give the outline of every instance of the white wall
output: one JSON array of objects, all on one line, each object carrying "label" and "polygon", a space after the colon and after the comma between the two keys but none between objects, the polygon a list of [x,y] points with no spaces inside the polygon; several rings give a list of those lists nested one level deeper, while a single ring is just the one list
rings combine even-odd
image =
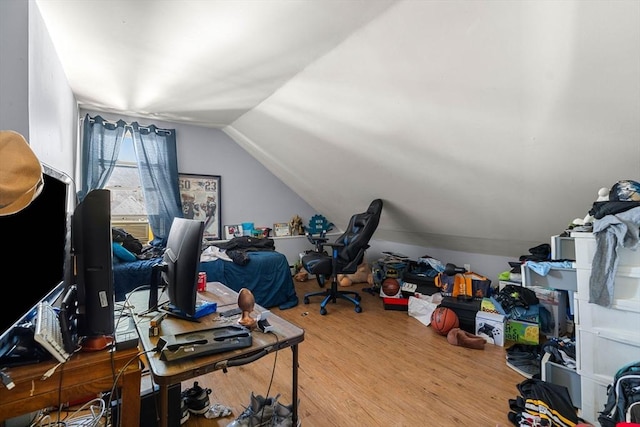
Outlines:
[{"label": "white wall", "polygon": [[40,160],[55,168],[64,172],[73,178],[77,124],[77,106],[38,9],[33,1],[0,1],[0,129],[9,129],[17,131],[25,137]]},{"label": "white wall", "polygon": [[583,218],[596,200],[598,190],[622,179],[640,179],[640,3],[636,0],[606,1],[399,1],[276,91],[272,96],[225,129],[236,141],[316,208],[342,225],[354,210],[378,196],[386,201],[376,237],[385,241],[471,253],[516,257],[563,230],[576,218]]},{"label": "white wall", "polygon": [[76,147],[78,138],[77,127],[78,107],[46,28],[35,2],[30,1],[29,38],[29,116],[30,142],[36,154],[43,161],[57,169],[64,171],[72,177],[75,169]]},{"label": "white wall", "polygon": [[7,130],[13,130],[23,135],[29,141],[28,90],[28,17],[29,3],[24,1],[1,1],[0,6],[0,129]]}]

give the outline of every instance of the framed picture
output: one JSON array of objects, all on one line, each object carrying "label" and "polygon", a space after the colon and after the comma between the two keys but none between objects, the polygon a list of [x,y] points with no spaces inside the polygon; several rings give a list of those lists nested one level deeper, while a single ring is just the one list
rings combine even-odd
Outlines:
[{"label": "framed picture", "polygon": [[234,225],[225,225],[224,228],[224,239],[228,240],[233,238],[235,237],[239,237],[243,235],[243,229],[242,225],[238,224]]},{"label": "framed picture", "polygon": [[221,177],[213,175],[179,174],[179,187],[184,217],[190,219],[203,220],[205,224],[204,235],[204,240],[218,240],[222,239],[221,230],[220,205],[220,183]]},{"label": "framed picture", "polygon": [[290,230],[289,225],[288,223],[274,223],[273,231],[274,231],[274,237],[290,236],[291,234]]}]

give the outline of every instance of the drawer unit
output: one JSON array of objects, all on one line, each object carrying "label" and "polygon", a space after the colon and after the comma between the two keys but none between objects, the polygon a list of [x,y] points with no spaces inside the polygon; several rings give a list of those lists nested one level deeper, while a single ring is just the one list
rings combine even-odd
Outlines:
[{"label": "drawer unit", "polygon": [[576,259],[574,238],[565,236],[555,235],[551,237],[551,260],[574,260]]},{"label": "drawer unit", "polygon": [[599,425],[597,419],[600,411],[602,411],[607,400],[607,387],[610,382],[604,382],[598,379],[583,375],[581,377],[581,407],[580,416],[586,421],[594,425]]},{"label": "drawer unit", "polygon": [[618,309],[612,309],[588,302],[588,295],[581,294],[576,294],[575,302],[576,314],[574,320],[575,324],[579,325],[583,328],[587,329],[600,328],[610,328],[622,332],[628,333],[637,338],[634,341],[640,342],[640,316],[637,312]]},{"label": "drawer unit", "polygon": [[529,267],[527,262],[522,267],[523,285],[528,287],[535,286],[560,290],[575,291],[577,290],[577,283],[576,268],[551,268],[545,276],[539,274]]},{"label": "drawer unit", "polygon": [[611,382],[616,372],[623,366],[636,360],[640,360],[640,342],[636,333],[625,333],[614,329],[598,328],[585,328],[578,324],[576,328],[577,358],[577,370],[580,375],[586,375],[607,383]]},{"label": "drawer unit", "polygon": [[[614,282],[614,292],[612,306],[619,309],[640,312],[640,266],[634,267],[619,267],[616,272]],[[578,292],[582,299],[588,299],[591,273],[590,269],[577,268],[576,271],[577,276]]]},{"label": "drawer unit", "polygon": [[580,376],[575,370],[560,364],[549,361],[550,353],[545,353],[545,355],[542,359],[541,364],[541,379],[547,382],[563,386],[567,388],[573,404],[577,408],[581,408],[581,383]]},{"label": "drawer unit", "polygon": [[[571,233],[571,235],[574,239],[577,268],[591,268],[594,255],[596,252],[596,241],[594,235],[591,233]],[[618,267],[631,267],[640,266],[640,250],[635,251],[627,248],[618,248]]]},{"label": "drawer unit", "polygon": [[573,305],[573,294],[578,288],[577,281],[578,281],[576,268],[551,268],[546,275],[540,275],[532,269],[525,262],[521,267],[523,282],[523,286],[530,287],[539,287],[560,290],[566,290],[568,293],[569,308],[572,316],[575,312]]}]

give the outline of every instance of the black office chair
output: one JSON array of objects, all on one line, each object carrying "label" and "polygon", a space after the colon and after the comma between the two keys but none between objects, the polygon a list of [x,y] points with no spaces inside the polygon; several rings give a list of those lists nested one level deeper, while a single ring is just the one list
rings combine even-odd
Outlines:
[{"label": "black office chair", "polygon": [[[356,313],[360,313],[362,309],[360,305],[360,296],[356,291],[338,290],[337,274],[354,274],[363,260],[371,238],[377,228],[381,215],[383,204],[382,200],[378,199],[372,201],[366,212],[356,214],[352,216],[345,232],[332,243],[327,243],[324,235],[315,241],[316,251],[310,252],[302,257],[302,263],[306,271],[316,276],[321,287],[326,279],[331,279],[331,286],[327,290],[304,294],[303,302],[309,305],[309,298],[313,296],[325,296],[320,306],[320,315],[327,314],[326,306],[329,301],[336,303],[338,297],[352,302],[355,306]],[[324,245],[332,248],[331,254],[327,254],[323,249]]]}]

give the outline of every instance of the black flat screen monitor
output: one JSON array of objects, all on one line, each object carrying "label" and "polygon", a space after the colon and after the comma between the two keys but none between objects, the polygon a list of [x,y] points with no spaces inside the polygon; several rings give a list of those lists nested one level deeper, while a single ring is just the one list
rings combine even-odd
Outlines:
[{"label": "black flat screen monitor", "polygon": [[204,228],[204,221],[181,218],[174,218],[168,235],[166,248],[163,257],[163,267],[162,278],[165,284],[169,302],[162,308],[173,315],[191,320],[193,320],[196,311],[197,285]]},{"label": "black flat screen monitor", "polygon": [[73,218],[72,235],[76,274],[76,282],[78,297],[78,332],[81,337],[85,337],[84,342],[89,338],[113,337],[114,331],[114,307],[115,301],[113,279],[113,255],[111,224],[110,191],[105,189],[97,189],[89,192],[83,200],[76,207]]},{"label": "black flat screen monitor", "polygon": [[[27,325],[34,320],[38,302],[45,300],[53,305],[57,304],[63,292],[72,282],[73,273],[71,251],[71,216],[76,205],[75,186],[69,175],[43,164],[43,189],[39,196],[26,208],[14,214],[0,217],[0,235],[4,236],[0,257],[2,264],[0,271],[1,282],[4,290],[4,301],[0,321],[0,365],[36,363],[39,356],[23,339],[32,340],[32,334],[26,335],[28,328],[22,329],[17,326]],[[15,335],[19,328],[25,336],[21,338]]]}]

